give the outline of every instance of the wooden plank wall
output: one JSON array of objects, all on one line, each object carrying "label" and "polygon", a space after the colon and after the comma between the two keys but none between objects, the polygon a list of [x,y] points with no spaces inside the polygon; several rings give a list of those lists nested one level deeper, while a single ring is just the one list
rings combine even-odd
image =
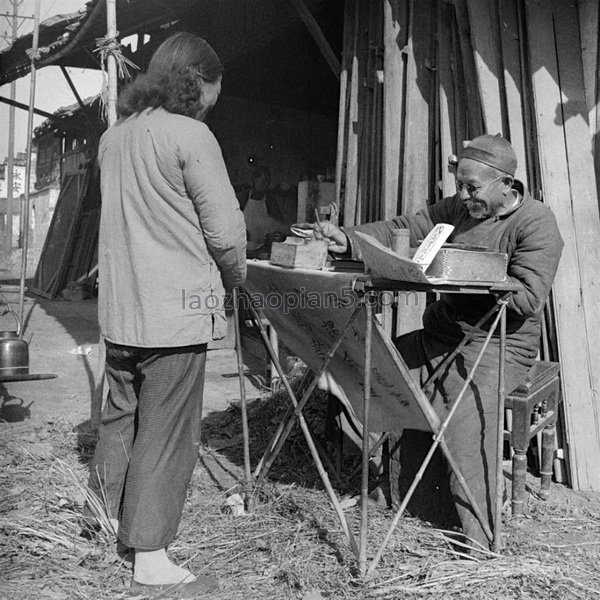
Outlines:
[{"label": "wooden plank wall", "polygon": [[[600,265],[600,250],[597,243],[600,233],[596,179],[590,138],[579,37],[578,9],[576,3],[563,0],[554,0],[541,6],[527,1],[531,62],[540,143],[541,169],[544,199],[555,211],[563,236],[569,237],[557,276],[554,293],[559,356],[561,364],[567,439],[573,485],[578,489],[600,489],[600,471],[597,467],[600,456],[600,409],[598,393],[600,389],[600,372],[597,367],[600,357],[600,299],[595,289]],[[564,176],[564,181],[557,182],[557,171]],[[557,191],[555,184],[563,188]]]},{"label": "wooden plank wall", "polygon": [[475,59],[477,89],[482,103],[485,132],[491,134],[507,132],[506,104],[504,90],[504,79],[501,66],[501,58],[497,0],[467,0],[469,23],[477,24],[477,27],[470,27]]},{"label": "wooden plank wall", "polygon": [[[589,125],[595,164],[596,173],[600,173],[600,136],[597,135],[600,130],[600,111],[598,107],[600,87],[598,81],[600,75],[599,60],[599,43],[600,9],[598,0],[580,0],[578,5],[580,18],[579,20],[584,83]],[[600,185],[600,178],[596,179]]]},{"label": "wooden plank wall", "polygon": [[[346,0],[346,13],[353,42],[346,45],[347,84],[340,104],[346,124],[338,149],[342,218],[344,225],[389,218],[397,212],[418,210],[455,190],[448,168],[448,154],[459,154],[463,141],[484,133],[500,133],[511,141],[519,159],[518,174],[536,198],[552,207],[566,244],[546,317],[541,359],[560,360],[563,390],[563,429],[561,433],[573,487],[582,490],[600,490],[600,368],[600,297],[597,291],[600,275],[600,221],[598,195],[600,156],[598,95],[599,53],[598,25],[600,18],[597,0],[384,0],[382,11],[374,11],[369,0]],[[372,87],[383,75],[382,90]],[[373,44],[382,44],[373,54]]]}]

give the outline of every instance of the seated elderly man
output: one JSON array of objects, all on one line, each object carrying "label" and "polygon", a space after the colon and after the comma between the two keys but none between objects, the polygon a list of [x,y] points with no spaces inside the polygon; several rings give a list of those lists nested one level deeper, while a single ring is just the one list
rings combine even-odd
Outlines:
[{"label": "seated elderly man", "polygon": [[[555,275],[563,245],[554,216],[548,207],[531,197],[520,182],[514,179],[517,162],[513,147],[501,136],[484,135],[473,139],[460,156],[456,176],[457,194],[445,198],[417,213],[395,217],[390,221],[372,223],[342,230],[327,222],[316,226],[315,236],[329,240],[331,252],[360,258],[354,232],[361,231],[391,247],[393,230],[408,227],[413,246],[439,223],[448,223],[455,226],[450,242],[483,247],[508,254],[508,281],[520,284],[520,289],[510,297],[507,309],[506,389],[511,390],[518,384],[535,361],[539,346],[541,314]],[[398,337],[396,344],[413,375],[423,385],[436,366],[471,332],[474,336],[440,375],[431,396],[433,405],[442,419],[448,413],[480,351],[490,322],[475,330],[475,326],[496,300],[492,296],[442,294],[440,299],[428,306],[423,316],[423,329]],[[477,503],[493,526],[496,486],[495,477],[497,420],[498,336],[494,335],[469,387],[447,429],[446,441]],[[465,537],[488,547],[488,540],[454,474],[450,471],[450,488]],[[423,439],[430,445],[431,435],[404,430],[401,442],[403,454],[422,453]]]}]

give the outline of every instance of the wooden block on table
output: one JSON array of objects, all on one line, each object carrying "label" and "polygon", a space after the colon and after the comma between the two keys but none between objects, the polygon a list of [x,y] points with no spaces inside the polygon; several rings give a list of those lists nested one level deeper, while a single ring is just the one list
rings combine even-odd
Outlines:
[{"label": "wooden block on table", "polygon": [[327,258],[328,243],[324,240],[304,239],[302,243],[278,242],[273,243],[271,249],[270,263],[280,266],[292,268],[323,269],[325,265]]}]

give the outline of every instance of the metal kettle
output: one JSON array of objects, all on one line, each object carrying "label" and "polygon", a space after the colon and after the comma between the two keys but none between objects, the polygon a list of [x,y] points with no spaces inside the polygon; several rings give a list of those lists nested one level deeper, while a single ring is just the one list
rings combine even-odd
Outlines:
[{"label": "metal kettle", "polygon": [[21,327],[20,321],[16,313],[11,308],[7,311],[12,314],[17,324],[17,330],[0,331],[0,376],[5,375],[20,375],[29,373],[29,354],[27,342],[20,337]]}]

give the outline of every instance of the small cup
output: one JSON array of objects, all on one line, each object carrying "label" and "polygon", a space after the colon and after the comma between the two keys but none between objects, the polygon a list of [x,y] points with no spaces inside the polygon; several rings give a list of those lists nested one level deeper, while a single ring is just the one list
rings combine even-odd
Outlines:
[{"label": "small cup", "polygon": [[392,251],[401,256],[407,258],[409,257],[410,241],[410,231],[407,229],[396,229],[392,231]]}]

